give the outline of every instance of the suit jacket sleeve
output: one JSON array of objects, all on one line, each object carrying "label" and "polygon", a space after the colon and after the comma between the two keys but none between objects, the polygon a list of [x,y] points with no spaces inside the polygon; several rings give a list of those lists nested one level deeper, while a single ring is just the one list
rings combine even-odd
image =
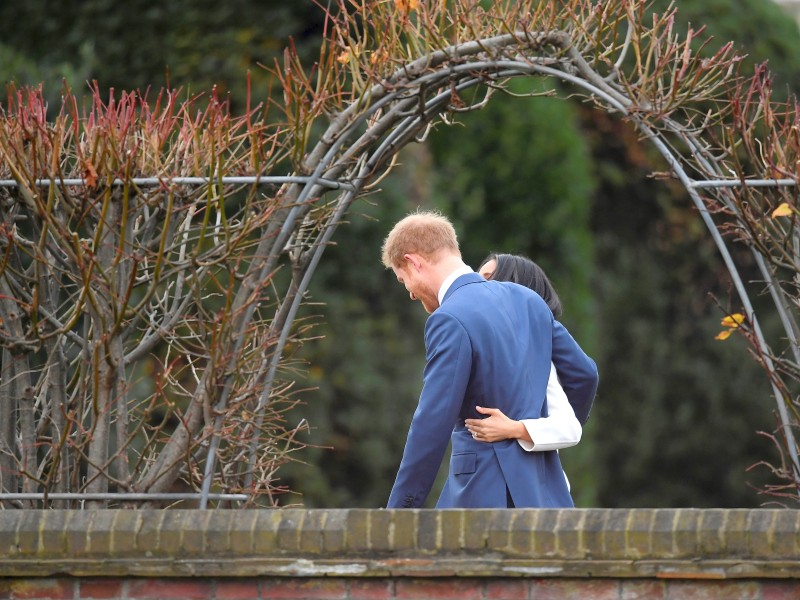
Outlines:
[{"label": "suit jacket sleeve", "polygon": [[555,366],[559,380],[575,413],[581,425],[585,425],[592,407],[599,380],[597,367],[594,361],[584,352],[562,324],[554,320],[553,332],[552,361]]},{"label": "suit jacket sleeve", "polygon": [[463,402],[471,370],[471,344],[468,335],[456,318],[441,311],[435,311],[428,319],[425,330],[426,362],[421,395],[409,431],[401,463],[387,504],[387,508],[417,508],[423,505],[432,487]]}]

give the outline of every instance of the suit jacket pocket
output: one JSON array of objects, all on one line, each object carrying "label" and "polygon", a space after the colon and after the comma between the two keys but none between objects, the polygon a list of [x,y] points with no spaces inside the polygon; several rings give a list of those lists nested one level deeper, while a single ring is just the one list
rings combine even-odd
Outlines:
[{"label": "suit jacket pocket", "polygon": [[451,458],[451,470],[453,475],[474,473],[476,471],[477,453],[460,453],[458,454],[453,454]]}]

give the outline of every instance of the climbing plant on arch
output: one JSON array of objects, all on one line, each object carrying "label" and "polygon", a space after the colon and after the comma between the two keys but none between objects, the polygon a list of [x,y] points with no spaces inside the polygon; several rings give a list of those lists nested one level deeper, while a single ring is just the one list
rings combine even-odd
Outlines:
[{"label": "climbing plant on arch", "polygon": [[[353,201],[377,188],[402,146],[424,139],[430,129],[481,107],[512,78],[535,77],[554,81],[553,93],[579,97],[628,121],[659,151],[698,209],[730,272],[742,311],[725,317],[726,330],[742,332],[772,384],[779,423],[775,439],[784,459],[770,493],[796,496],[800,480],[796,440],[800,354],[797,341],[798,251],[796,188],[800,141],[797,104],[773,102],[768,72],[762,67],[750,78],[739,73],[739,59],[731,45],[706,56],[701,32],[675,33],[676,11],[654,14],[644,0],[599,3],[583,0],[541,3],[530,0],[424,2],[416,0],[340,0],[324,3],[329,16],[318,63],[305,66],[289,48],[273,70],[284,94],[281,105],[257,106],[234,118],[216,98],[180,102],[178,94],[165,90],[155,103],[134,93],[103,102],[99,90],[85,109],[68,93],[57,120],[49,123],[37,91],[10,93],[0,129],[1,179],[0,345],[1,361],[0,501],[16,503],[89,499],[97,505],[136,499],[169,499],[179,480],[206,506],[209,501],[278,504],[276,472],[291,457],[297,428],[286,420],[294,395],[282,374],[304,329],[294,319],[319,260]],[[764,289],[770,294],[786,334],[778,341],[766,340],[749,298]],[[763,280],[745,283],[728,247],[741,243],[750,250]],[[267,118],[275,107],[283,112],[279,124]]]}]

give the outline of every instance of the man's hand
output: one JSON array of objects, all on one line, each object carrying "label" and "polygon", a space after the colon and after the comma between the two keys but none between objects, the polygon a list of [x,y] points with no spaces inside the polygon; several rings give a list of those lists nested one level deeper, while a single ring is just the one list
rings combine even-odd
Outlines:
[{"label": "man's hand", "polygon": [[480,413],[488,416],[482,419],[465,419],[465,427],[472,435],[475,440],[483,442],[495,442],[507,439],[521,439],[532,443],[532,441],[523,423],[509,418],[500,409],[476,406],[476,410]]}]

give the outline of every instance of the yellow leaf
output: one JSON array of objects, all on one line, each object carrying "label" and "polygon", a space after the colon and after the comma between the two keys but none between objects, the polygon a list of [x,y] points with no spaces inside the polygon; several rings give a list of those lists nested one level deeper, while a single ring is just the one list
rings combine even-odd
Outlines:
[{"label": "yellow leaf", "polygon": [[728,330],[721,331],[715,338],[716,340],[720,340],[721,341],[727,339],[731,334],[733,330],[732,329],[728,329]]},{"label": "yellow leaf", "polygon": [[792,216],[792,209],[788,203],[784,202],[779,205],[772,213],[772,218],[782,217],[787,216]]},{"label": "yellow leaf", "polygon": [[744,314],[736,313],[725,317],[722,319],[721,324],[725,327],[736,328],[743,323],[745,319]]},{"label": "yellow leaf", "polygon": [[347,63],[350,61],[351,53],[349,49],[347,49],[340,53],[336,60],[340,63],[345,64],[343,63]]},{"label": "yellow leaf", "polygon": [[399,11],[407,13],[417,9],[419,4],[419,0],[395,0],[395,5]]},{"label": "yellow leaf", "polygon": [[370,52],[370,64],[374,65],[377,62],[381,61],[381,62],[385,61],[388,57],[386,52],[382,47],[376,51]]},{"label": "yellow leaf", "polygon": [[83,175],[87,187],[91,188],[95,188],[97,184],[98,180],[98,175],[96,170],[94,166],[90,161],[86,160],[84,163],[84,171]]}]

